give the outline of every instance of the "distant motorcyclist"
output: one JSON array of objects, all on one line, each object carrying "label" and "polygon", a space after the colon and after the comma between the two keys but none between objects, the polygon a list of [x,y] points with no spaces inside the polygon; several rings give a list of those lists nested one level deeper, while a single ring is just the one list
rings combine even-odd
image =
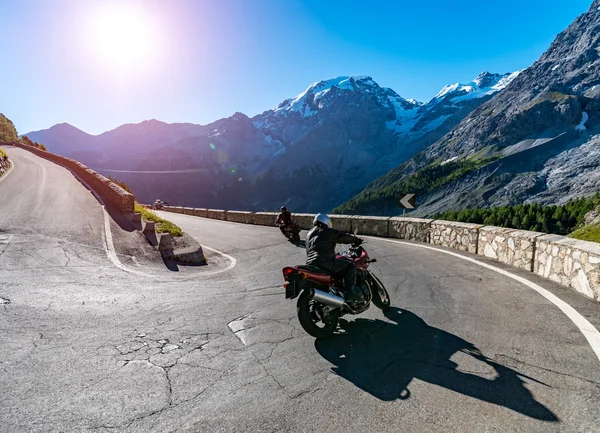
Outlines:
[{"label": "distant motorcyclist", "polygon": [[325,214],[317,214],[313,222],[314,228],[306,235],[307,264],[316,266],[330,273],[336,278],[343,278],[346,291],[346,302],[357,304],[364,302],[364,298],[361,289],[356,286],[356,268],[352,263],[345,260],[337,259],[335,251],[336,244],[348,244],[359,245],[363,241],[355,236],[341,232],[332,228],[331,218]]},{"label": "distant motorcyclist", "polygon": [[280,207],[281,212],[276,220],[276,223],[279,227],[281,231],[285,236],[286,233],[286,228],[292,224],[293,222],[292,215],[287,209],[285,206]]}]

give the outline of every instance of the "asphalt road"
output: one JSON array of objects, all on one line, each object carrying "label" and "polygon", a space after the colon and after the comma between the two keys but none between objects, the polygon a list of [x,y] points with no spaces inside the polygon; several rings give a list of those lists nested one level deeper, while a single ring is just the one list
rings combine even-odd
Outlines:
[{"label": "asphalt road", "polygon": [[[64,169],[18,149],[8,148],[8,155],[16,161],[15,169],[0,184],[0,393],[0,432],[144,432],[287,431],[291,432],[440,431],[598,431],[600,420],[600,361],[580,331],[556,306],[536,292],[506,276],[453,256],[409,244],[369,239],[364,247],[379,261],[372,267],[389,289],[393,307],[387,318],[375,307],[342,323],[339,335],[318,342],[303,332],[297,321],[294,301],[284,300],[281,267],[304,262],[304,250],[285,241],[277,228],[250,226],[173,214],[163,214],[202,243],[236,259],[235,266],[228,270],[228,259],[211,256],[210,264],[198,273],[150,270],[153,278],[115,268],[104,251],[102,209],[86,189]],[[600,305],[528,273],[496,265],[536,282],[570,304],[599,329]]]}]

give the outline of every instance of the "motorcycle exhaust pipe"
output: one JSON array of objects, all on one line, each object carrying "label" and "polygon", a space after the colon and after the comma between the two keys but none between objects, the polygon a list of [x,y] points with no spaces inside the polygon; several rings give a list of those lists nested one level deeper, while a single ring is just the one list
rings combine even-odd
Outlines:
[{"label": "motorcycle exhaust pipe", "polygon": [[313,289],[312,292],[311,299],[312,299],[323,304],[339,308],[343,308],[345,305],[345,300],[340,297],[317,289]]}]

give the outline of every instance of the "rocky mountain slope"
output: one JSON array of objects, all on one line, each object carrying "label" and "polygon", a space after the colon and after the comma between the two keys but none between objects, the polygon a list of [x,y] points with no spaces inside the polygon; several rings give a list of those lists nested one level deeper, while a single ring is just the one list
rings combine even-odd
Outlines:
[{"label": "rocky mountain slope", "polygon": [[56,125],[50,129],[26,134],[33,140],[46,144],[49,150],[78,160],[106,175],[111,175],[129,184],[142,202],[159,197],[172,203],[190,206],[238,208],[256,210],[277,208],[283,203],[290,204],[296,211],[326,211],[357,193],[371,181],[412,156],[441,137],[474,109],[508,84],[517,74],[497,74],[483,73],[470,83],[447,86],[426,104],[402,98],[389,88],[381,88],[370,76],[340,77],[313,84],[300,94],[284,101],[276,107],[252,118],[240,113],[204,126],[191,124],[166,124],[154,120],[126,125],[94,137],[67,124]]},{"label": "rocky mountain slope", "polygon": [[576,196],[594,192],[600,188],[600,137],[596,134],[600,133],[600,0],[595,0],[589,11],[579,17],[557,37],[550,47],[535,64],[518,74],[504,89],[476,108],[447,134],[425,150],[367,186],[365,190],[335,211],[357,213],[400,213],[395,203],[397,195],[413,192],[402,189],[415,184],[412,180],[423,177],[423,173],[433,172],[432,167],[447,165],[455,171],[445,174],[447,182],[430,188],[421,188],[417,201],[418,209],[413,215],[432,215],[439,211],[537,201],[544,203],[561,203]]}]

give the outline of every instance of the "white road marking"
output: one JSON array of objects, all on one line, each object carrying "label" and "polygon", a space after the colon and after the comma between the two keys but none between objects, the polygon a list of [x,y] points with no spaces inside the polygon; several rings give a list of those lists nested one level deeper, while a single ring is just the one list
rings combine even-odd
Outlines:
[{"label": "white road marking", "polygon": [[237,264],[237,260],[233,257],[224,253],[209,247],[202,245],[201,245],[203,249],[206,249],[221,255],[228,259],[231,263],[230,264],[227,268],[220,270],[218,270],[213,272],[203,273],[202,276],[214,275],[217,274],[228,271],[234,268]]},{"label": "white road marking", "polygon": [[513,279],[521,283],[534,290],[558,307],[578,328],[585,337],[600,361],[600,332],[584,317],[568,304],[547,290],[536,284],[522,277],[497,267],[457,253],[425,245],[421,245],[398,240],[394,240],[382,238],[364,236],[371,239],[406,245],[412,247],[423,248],[454,256],[491,270]]}]

